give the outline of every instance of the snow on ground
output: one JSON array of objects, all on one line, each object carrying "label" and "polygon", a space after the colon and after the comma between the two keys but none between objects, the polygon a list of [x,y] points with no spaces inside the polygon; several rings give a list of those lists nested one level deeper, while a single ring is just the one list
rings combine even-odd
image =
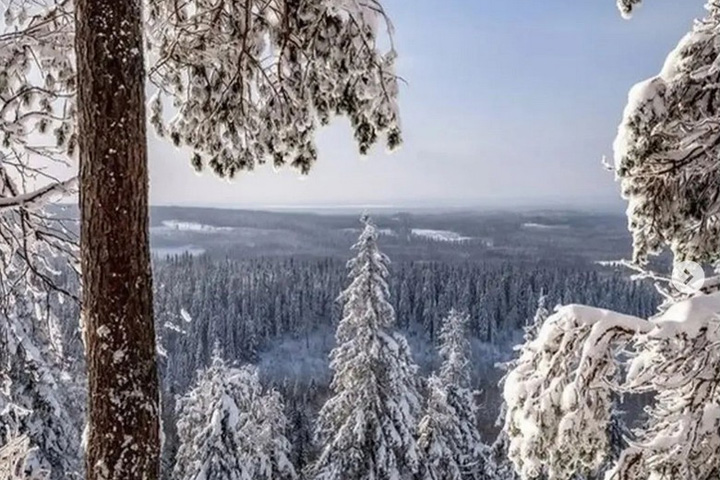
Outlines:
[{"label": "snow on ground", "polygon": [[167,230],[183,231],[205,233],[212,233],[233,231],[233,227],[223,227],[215,226],[193,222],[186,222],[175,220],[167,220],[162,222],[162,227],[159,227],[160,229]]},{"label": "snow on ground", "polygon": [[178,255],[189,254],[193,256],[197,256],[201,255],[205,253],[205,249],[191,245],[185,245],[187,246],[171,247],[157,247],[152,249],[152,253],[157,256],[162,258],[175,256]]},{"label": "snow on ground", "polygon": [[463,236],[456,232],[444,230],[422,229],[411,229],[412,235],[440,242],[463,242],[473,239],[470,237]]},{"label": "snow on ground", "polygon": [[[376,230],[379,235],[390,236],[397,236],[397,233],[393,230],[389,228],[378,228]],[[355,234],[359,234],[362,230],[358,228],[345,228],[341,230],[344,232]]]},{"label": "snow on ground", "polygon": [[558,224],[545,224],[529,222],[522,225],[523,228],[538,229],[568,229],[569,227],[568,225]]}]

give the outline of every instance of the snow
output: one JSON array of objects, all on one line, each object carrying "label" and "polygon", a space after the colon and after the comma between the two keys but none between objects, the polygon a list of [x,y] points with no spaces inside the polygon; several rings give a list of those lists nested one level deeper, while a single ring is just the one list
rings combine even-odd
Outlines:
[{"label": "snow", "polygon": [[34,191],[7,197],[0,197],[0,210],[10,209],[23,207],[24,208],[38,208],[43,207],[50,203],[54,203],[64,197],[69,196],[76,192],[78,187],[78,177],[73,177],[69,179],[61,182],[54,182],[49,184]]},{"label": "snow", "polygon": [[[710,264],[716,260],[720,235],[718,216],[720,204],[713,188],[697,188],[697,185],[716,185],[720,176],[717,160],[720,141],[718,112],[720,95],[720,66],[717,61],[720,45],[716,42],[720,29],[720,4],[714,0],[706,4],[708,13],[704,19],[695,22],[692,29],[667,56],[661,71],[656,76],[638,83],[631,89],[614,144],[615,177],[621,182],[622,196],[628,200],[628,225],[633,237],[633,261],[643,264],[648,258],[668,249],[678,259]],[[635,0],[622,0],[628,12]]]},{"label": "snow", "polygon": [[278,479],[293,480],[298,477],[289,458],[291,447],[285,435],[287,424],[282,397],[274,390],[266,391],[262,388],[255,367],[232,368],[215,351],[211,367],[201,373],[194,387],[178,400],[178,435],[181,443],[171,477],[181,479],[194,479],[233,480],[242,479],[265,480]]},{"label": "snow", "polygon": [[[716,347],[720,341],[720,292],[696,295],[668,306],[664,312],[648,320],[607,310],[580,305],[561,306],[543,325],[535,339],[529,339],[505,381],[504,395],[508,408],[504,431],[510,440],[509,456],[524,478],[532,478],[540,464],[551,478],[570,479],[579,471],[599,468],[609,447],[608,425],[611,420],[616,396],[620,394],[653,392],[654,398],[648,407],[649,423],[636,431],[633,443],[620,456],[612,471],[621,478],[708,478],[706,474],[712,470],[720,443],[717,425],[720,415],[717,374],[720,358]],[[635,469],[632,451],[643,453],[638,477],[626,477],[619,473],[627,469]],[[624,349],[629,359],[625,364],[617,352]],[[670,476],[658,476],[660,472],[671,472]],[[678,472],[694,472],[680,476]]]},{"label": "snow", "polygon": [[463,242],[471,240],[473,238],[464,236],[456,232],[445,230],[423,229],[412,229],[411,231],[412,235],[439,242]]},{"label": "snow", "polygon": [[620,170],[638,140],[637,136],[630,126],[635,116],[642,112],[643,117],[660,117],[666,110],[663,100],[665,91],[667,87],[665,80],[661,77],[654,77],[638,83],[632,87],[628,95],[628,100],[623,115],[623,119],[613,144],[615,166],[616,170]]},{"label": "snow", "polygon": [[523,228],[544,230],[547,229],[570,229],[569,225],[559,224],[546,224],[529,222],[522,225]]},{"label": "snow", "polygon": [[156,247],[152,248],[153,254],[157,256],[162,258],[188,254],[192,256],[197,256],[201,255],[205,253],[205,249],[192,245],[185,245],[187,246],[171,247]]},{"label": "snow", "polygon": [[211,233],[228,232],[233,230],[233,227],[221,226],[216,226],[194,222],[188,222],[176,220],[167,220],[162,222],[163,227],[172,230],[203,233]]},{"label": "snow", "polygon": [[[398,235],[393,229],[389,228],[377,228],[377,233],[382,236],[391,236],[395,237]],[[355,228],[345,228],[341,230],[346,233],[359,234],[361,231],[361,229]]]},{"label": "snow", "polygon": [[652,333],[653,338],[672,338],[682,333],[692,337],[697,336],[703,328],[711,322],[720,320],[720,291],[710,294],[701,294],[683,301],[675,303],[664,312],[652,320],[658,327]]},{"label": "snow", "polygon": [[508,454],[523,478],[535,478],[541,466],[549,478],[570,479],[577,473],[588,473],[601,465],[604,451],[608,448],[608,424],[612,416],[613,402],[612,390],[618,370],[614,352],[635,337],[651,331],[653,325],[648,320],[607,310],[581,305],[569,305],[560,308],[544,322],[535,339],[529,338],[513,368],[507,375],[503,393],[507,406],[504,431],[510,440]]}]

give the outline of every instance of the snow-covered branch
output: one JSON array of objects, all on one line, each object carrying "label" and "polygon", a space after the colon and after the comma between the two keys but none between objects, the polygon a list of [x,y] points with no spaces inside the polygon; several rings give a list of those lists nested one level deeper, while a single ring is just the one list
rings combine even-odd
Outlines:
[{"label": "snow-covered branch", "polygon": [[692,479],[710,478],[720,470],[720,335],[720,292],[709,295],[702,295],[677,303],[652,321],[653,329],[640,337],[636,345],[637,353],[629,367],[626,389],[640,393],[648,391],[656,393],[647,424],[637,432],[638,438],[607,476],[610,480],[634,480],[638,478],[669,479],[685,478]]},{"label": "snow-covered branch", "polygon": [[20,435],[6,442],[0,449],[0,479],[7,480],[45,480],[49,478],[49,470],[37,460],[37,447],[31,446],[30,438],[26,435]]},{"label": "snow-covered branch", "polygon": [[532,479],[544,473],[551,480],[566,480],[581,472],[593,471],[602,465],[609,444],[608,429],[613,407],[613,387],[619,370],[615,352],[635,336],[649,331],[652,325],[643,319],[585,306],[572,305],[561,308],[546,321],[535,339],[525,345],[519,359],[506,378],[504,390],[507,413],[504,429],[509,438],[509,456],[524,479]]},{"label": "snow-covered branch", "polygon": [[621,13],[624,17],[629,18],[633,12],[635,8],[637,8],[641,4],[643,0],[617,0],[617,4],[619,9]]},{"label": "snow-covered branch", "polygon": [[[401,142],[396,101],[398,86],[394,70],[395,51],[383,52],[378,48],[379,25],[386,23],[389,36],[391,29],[380,3],[333,0],[294,2],[283,0],[260,1],[178,2],[170,0],[148,2],[148,38],[152,60],[148,77],[158,91],[151,103],[151,120],[159,134],[168,135],[178,145],[187,145],[196,152],[192,163],[198,168],[208,164],[217,174],[230,176],[268,161],[277,166],[289,163],[306,173],[317,158],[313,135],[318,126],[328,123],[335,114],[349,117],[361,153],[365,153],[383,135],[390,149]],[[176,114],[169,122],[165,122],[163,97],[171,97]]]},{"label": "snow-covered branch", "polygon": [[[720,169],[717,159],[720,153],[720,65],[717,61],[720,51],[717,39],[720,34],[720,1],[709,0],[707,4],[708,16],[697,23],[669,55],[660,74],[633,87],[614,145],[616,175],[621,182],[623,195],[629,201],[628,220],[633,237],[634,261],[643,265],[649,256],[669,248],[677,259],[711,263],[720,259],[720,199],[717,186],[720,182]],[[638,2],[633,0],[620,0],[621,7],[628,11]]]},{"label": "snow-covered branch", "polygon": [[33,209],[43,207],[50,203],[54,202],[61,198],[74,194],[77,190],[77,177],[73,177],[67,180],[50,184],[32,191],[8,197],[0,197],[0,212],[7,210],[23,208],[24,209]]}]

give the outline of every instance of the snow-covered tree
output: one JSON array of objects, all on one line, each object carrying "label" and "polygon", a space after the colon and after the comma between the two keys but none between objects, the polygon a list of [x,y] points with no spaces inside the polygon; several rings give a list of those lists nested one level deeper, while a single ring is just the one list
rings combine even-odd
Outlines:
[{"label": "snow-covered tree", "polygon": [[241,368],[230,367],[216,354],[211,366],[200,375],[194,388],[178,401],[178,435],[180,442],[172,477],[178,480],[243,480],[247,479],[272,480],[291,480],[297,477],[290,460],[291,446],[284,435],[287,424],[282,399],[277,391],[263,391],[255,368],[246,366]]},{"label": "snow-covered tree", "polygon": [[54,339],[52,312],[42,309],[42,301],[47,298],[22,290],[3,298],[0,320],[0,446],[20,437],[26,438],[32,451],[32,464],[51,480],[80,478],[82,474],[80,444],[80,426],[83,419],[75,417],[82,409],[72,407],[70,381],[61,369],[59,349],[53,346]]},{"label": "snow-covered tree", "polygon": [[[667,297],[661,313],[647,320],[584,306],[563,306],[543,324],[536,339],[526,343],[518,362],[507,378],[504,393],[508,408],[504,429],[510,439],[510,457],[525,480],[546,473],[550,479],[570,479],[576,474],[597,471],[611,456],[613,404],[618,393],[649,393],[654,397],[647,417],[604,477],[610,480],[714,479],[720,469],[720,401],[718,379],[720,360],[717,351],[720,311],[720,293],[712,293],[712,287],[691,297],[661,288]],[[720,151],[720,70],[719,59],[720,1],[708,0],[706,17],[695,25],[668,57],[660,74],[633,87],[615,143],[616,172],[629,203],[628,220],[633,237],[634,263],[644,270],[649,256],[670,249],[676,261],[690,259],[706,265],[716,263],[720,257],[718,185],[720,181],[717,158]],[[629,14],[639,0],[619,0],[623,13]],[[646,271],[646,275],[662,280],[659,275]]]},{"label": "snow-covered tree", "polygon": [[[515,480],[517,476],[511,461],[508,457],[509,443],[509,439],[508,434],[505,429],[502,429],[493,443],[490,448],[490,468],[492,468],[493,476],[498,480]],[[545,322],[550,317],[550,312],[547,307],[547,295],[541,294],[538,299],[537,304],[537,309],[532,319],[529,319],[524,329],[524,341],[527,343],[534,341]],[[496,422],[496,426],[503,426],[505,422],[505,418],[507,414],[507,404],[503,402],[500,409],[500,414]],[[507,372],[517,367],[519,363],[519,359],[515,359],[501,364],[498,366]],[[500,384],[503,385],[507,377],[504,377]]]},{"label": "snow-covered tree", "polygon": [[49,468],[43,460],[38,458],[37,451],[37,447],[32,447],[28,436],[24,435],[19,435],[8,440],[0,449],[0,479],[5,480],[48,480],[50,472]]},{"label": "snow-covered tree", "polygon": [[331,368],[334,374],[332,386],[334,394],[321,409],[317,425],[317,439],[322,449],[310,475],[317,480],[361,480],[386,479],[409,480],[418,469],[418,455],[415,439],[420,401],[417,385],[417,371],[405,338],[394,331],[396,313],[388,301],[387,268],[388,258],[378,250],[376,228],[368,219],[364,219],[364,229],[353,249],[358,253],[348,264],[350,284],[339,298],[344,304],[343,315],[336,332],[337,347],[331,352]]},{"label": "snow-covered tree", "polygon": [[[54,9],[37,8],[38,3],[25,0],[10,0],[4,3],[4,28],[0,26],[0,239],[0,253],[3,265],[0,291],[18,281],[28,282],[40,280],[47,285],[56,286],[48,264],[52,257],[63,256],[69,261],[75,258],[75,238],[60,221],[53,219],[44,206],[77,192],[77,179],[73,177],[61,181],[45,171],[48,164],[66,162],[65,153],[76,148],[69,128],[74,109],[68,100],[74,93],[74,74],[70,55],[72,16],[60,4]],[[45,133],[54,136],[54,141],[47,141]]]},{"label": "snow-covered tree", "polygon": [[439,336],[440,344],[439,352],[442,362],[438,375],[432,375],[428,382],[428,394],[425,413],[419,424],[418,431],[418,444],[421,454],[420,478],[430,480],[439,480],[480,479],[485,477],[487,464],[487,448],[482,442],[476,424],[477,420],[476,416],[477,408],[473,392],[470,386],[470,346],[467,327],[470,317],[453,309],[444,320]]},{"label": "snow-covered tree", "polygon": [[548,298],[546,294],[541,294],[538,299],[537,304],[537,308],[534,316],[525,327],[525,340],[529,340],[535,338],[540,329],[551,313],[547,306]]},{"label": "snow-covered tree", "polygon": [[[348,117],[361,153],[365,153],[383,136],[389,149],[401,143],[396,101],[398,92],[390,23],[379,1],[221,0],[217,2],[161,0],[122,2],[114,0],[10,0],[5,11],[4,29],[0,41],[0,91],[0,139],[3,149],[21,156],[38,153],[31,140],[34,134],[53,133],[56,141],[40,154],[64,157],[77,153],[79,166],[84,317],[87,329],[89,403],[88,458],[90,478],[106,478],[108,470],[118,479],[142,473],[157,478],[160,450],[157,368],[154,337],[148,223],[148,186],[145,81],[153,85],[149,119],[160,135],[168,134],[175,144],[193,149],[192,163],[197,169],[207,164],[220,176],[230,176],[270,160],[276,166],[290,163],[306,174],[317,157],[313,133],[337,114]],[[384,33],[389,37],[387,53],[382,48]],[[64,182],[51,182],[49,188],[64,187]],[[107,92],[123,92],[110,101]],[[163,106],[171,107],[167,120]]]},{"label": "snow-covered tree", "polygon": [[537,338],[526,343],[518,360],[505,379],[504,396],[507,408],[504,430],[509,439],[508,454],[523,478],[531,480],[545,473],[550,480],[571,478],[577,473],[590,472],[600,467],[609,448],[608,427],[613,409],[613,396],[609,385],[616,384],[618,371],[614,349],[617,343],[629,340],[633,335],[649,330],[648,323],[641,319],[591,307],[572,305],[561,308],[547,320],[539,332]]},{"label": "snow-covered tree", "polygon": [[[649,256],[669,248],[677,260],[694,260],[700,262],[716,262],[720,257],[720,200],[717,194],[720,172],[717,159],[720,154],[720,68],[717,61],[720,51],[717,39],[720,34],[720,0],[707,0],[707,17],[696,22],[692,29],[668,56],[660,74],[635,85],[630,92],[629,98],[614,146],[616,174],[621,183],[623,196],[629,201],[628,220],[633,237],[634,261],[644,264]],[[621,0],[628,10],[636,1]]]},{"label": "snow-covered tree", "polygon": [[447,391],[440,377],[433,375],[427,381],[427,398],[424,413],[418,425],[418,447],[420,454],[420,462],[418,480],[460,480],[464,478],[465,469],[463,452],[466,446],[461,443],[461,427],[459,417],[454,409],[449,405]]}]

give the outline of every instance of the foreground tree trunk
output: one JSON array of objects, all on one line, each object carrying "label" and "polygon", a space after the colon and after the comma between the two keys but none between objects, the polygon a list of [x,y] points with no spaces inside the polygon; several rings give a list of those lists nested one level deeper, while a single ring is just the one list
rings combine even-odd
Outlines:
[{"label": "foreground tree trunk", "polygon": [[83,283],[83,315],[85,320],[89,389],[89,426],[86,466],[88,480],[155,480],[158,476],[160,446],[158,412],[158,387],[152,305],[152,285],[148,236],[148,189],[142,27],[142,9],[140,0],[76,0],[76,47],[78,70],[78,89],[80,165],[81,251]]}]

